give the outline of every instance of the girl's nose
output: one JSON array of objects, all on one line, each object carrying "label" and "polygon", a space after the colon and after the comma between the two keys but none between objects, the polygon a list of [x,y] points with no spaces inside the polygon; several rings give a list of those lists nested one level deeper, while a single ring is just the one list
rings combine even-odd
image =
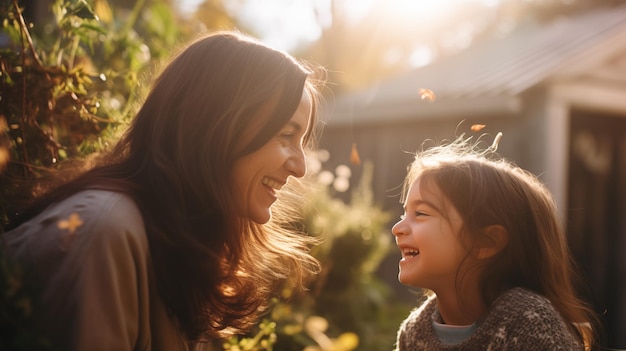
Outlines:
[{"label": "girl's nose", "polygon": [[400,236],[404,234],[405,234],[405,227],[403,223],[404,222],[402,219],[397,222],[397,223],[393,225],[392,230],[393,235],[396,236]]}]

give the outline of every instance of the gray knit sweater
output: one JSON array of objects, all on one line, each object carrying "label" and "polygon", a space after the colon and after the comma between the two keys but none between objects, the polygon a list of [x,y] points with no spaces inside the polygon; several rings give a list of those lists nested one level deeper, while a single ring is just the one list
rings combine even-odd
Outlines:
[{"label": "gray knit sweater", "polygon": [[580,350],[584,349],[579,339],[571,333],[564,320],[552,305],[548,299],[538,294],[522,288],[514,288],[501,295],[492,305],[487,315],[473,335],[459,344],[451,345],[442,343],[433,327],[433,321],[443,322],[436,306],[436,298],[429,298],[423,305],[411,312],[407,319],[400,326],[397,339],[396,351],[439,350],[453,350],[457,351],[484,350],[494,351],[498,350],[522,350],[527,351],[542,350]]}]

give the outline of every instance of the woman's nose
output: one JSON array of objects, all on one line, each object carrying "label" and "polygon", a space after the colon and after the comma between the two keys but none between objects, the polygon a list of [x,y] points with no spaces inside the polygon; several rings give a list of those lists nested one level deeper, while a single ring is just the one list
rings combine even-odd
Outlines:
[{"label": "woman's nose", "polygon": [[286,162],[286,167],[293,176],[298,178],[303,177],[306,173],[306,160],[304,152],[302,148],[297,148],[294,153]]}]

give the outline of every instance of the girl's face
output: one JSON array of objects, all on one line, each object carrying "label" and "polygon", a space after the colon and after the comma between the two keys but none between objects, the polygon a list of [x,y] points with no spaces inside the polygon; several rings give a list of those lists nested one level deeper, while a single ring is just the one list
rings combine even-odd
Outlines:
[{"label": "girl's face", "polygon": [[404,206],[404,214],[399,221],[393,226],[392,231],[402,255],[402,259],[399,263],[399,272],[398,279],[402,284],[413,287],[430,289],[437,294],[456,291],[455,282],[459,266],[466,255],[467,250],[463,247],[459,235],[463,222],[458,212],[444,197],[440,190],[434,184],[426,189],[420,189],[420,181],[418,177],[410,186]]},{"label": "girl's face", "polygon": [[301,102],[290,120],[272,139],[259,149],[250,154],[242,157],[235,162],[233,175],[234,193],[240,198],[236,201],[242,205],[240,209],[242,217],[246,217],[259,224],[263,224],[270,220],[271,214],[270,208],[277,198],[276,192],[286,183],[289,176],[302,177],[306,172],[305,159],[303,147],[304,137],[307,133],[312,111],[312,103],[308,94],[303,90]]}]

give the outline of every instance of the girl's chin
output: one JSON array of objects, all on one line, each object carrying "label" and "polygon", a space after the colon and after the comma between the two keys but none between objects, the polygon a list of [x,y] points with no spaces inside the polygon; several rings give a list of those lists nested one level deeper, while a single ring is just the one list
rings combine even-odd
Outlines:
[{"label": "girl's chin", "polygon": [[401,271],[398,276],[398,281],[402,284],[408,286],[412,286],[411,281],[411,280],[406,277],[403,276]]},{"label": "girl's chin", "polygon": [[409,287],[420,288],[422,287],[419,283],[415,278],[414,276],[405,271],[403,273],[402,269],[401,269],[398,275],[398,281],[402,284]]}]

